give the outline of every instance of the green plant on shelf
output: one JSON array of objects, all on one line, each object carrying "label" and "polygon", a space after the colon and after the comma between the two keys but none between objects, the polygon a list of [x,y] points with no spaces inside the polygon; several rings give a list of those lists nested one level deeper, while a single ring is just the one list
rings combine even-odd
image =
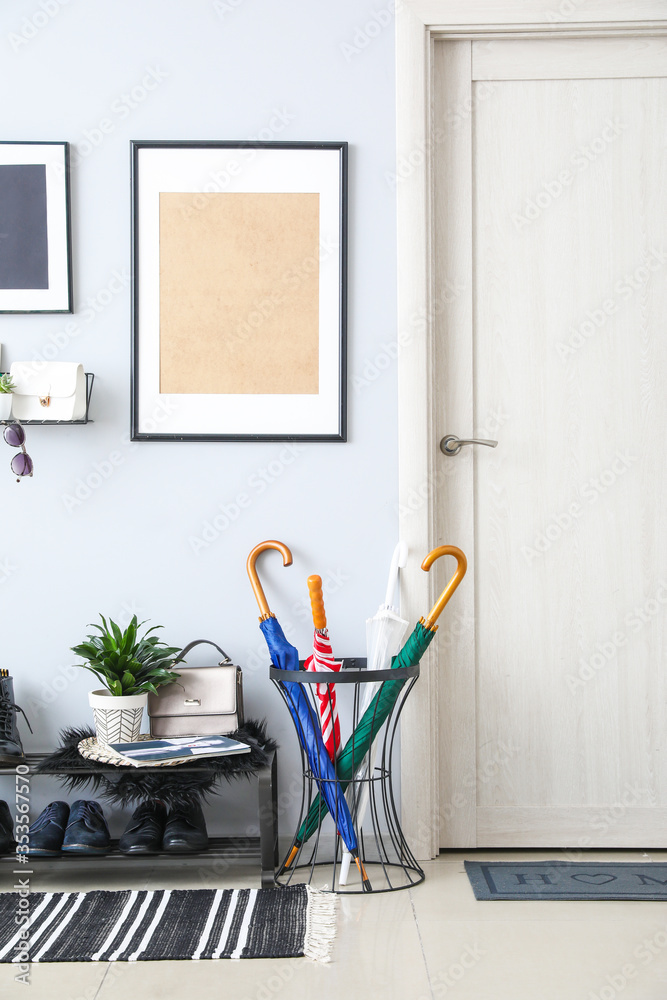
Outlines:
[{"label": "green plant on shelf", "polygon": [[111,619],[107,622],[104,616],[100,615],[103,625],[92,624],[88,627],[98,630],[100,634],[88,635],[85,642],[71,648],[73,652],[87,662],[77,665],[94,673],[113,696],[128,696],[149,693],[156,694],[158,687],[175,682],[180,675],[170,669],[180,648],[167,646],[156,636],[150,634],[163,626],[153,626],[138,638],[138,631],[146,622],[139,623],[135,614],[125,632]]},{"label": "green plant on shelf", "polygon": [[2,374],[0,377],[0,394],[11,394],[15,391],[16,387],[10,374]]}]

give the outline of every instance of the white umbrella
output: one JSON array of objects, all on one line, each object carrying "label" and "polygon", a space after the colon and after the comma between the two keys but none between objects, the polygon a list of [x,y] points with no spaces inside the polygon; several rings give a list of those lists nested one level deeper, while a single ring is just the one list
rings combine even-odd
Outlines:
[{"label": "white umbrella", "polygon": [[[393,657],[397,655],[409,623],[401,617],[394,601],[399,572],[407,564],[408,548],[406,542],[399,542],[394,549],[390,567],[385,598],[375,615],[366,621],[367,649],[367,670],[380,670],[389,668]],[[346,796],[350,810],[360,831],[369,801],[370,782],[364,782],[361,787],[356,782],[373,773],[378,742],[377,738],[355,775],[355,781],[350,783]],[[368,683],[364,685],[365,691],[360,710],[360,718],[369,706],[380,685]],[[352,856],[345,851],[342,858],[339,883],[346,886]]]}]

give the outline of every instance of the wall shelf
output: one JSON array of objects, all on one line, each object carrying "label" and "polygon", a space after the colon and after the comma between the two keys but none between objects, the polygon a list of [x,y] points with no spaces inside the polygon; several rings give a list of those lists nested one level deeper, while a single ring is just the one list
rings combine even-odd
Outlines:
[{"label": "wall shelf", "polygon": [[[77,420],[20,420],[21,426],[34,426],[61,425],[66,426],[87,424],[95,422],[89,418],[89,410],[95,376],[94,373],[86,372],[86,409],[84,418]],[[15,419],[11,417],[9,421],[0,421],[0,423],[8,423]]]}]

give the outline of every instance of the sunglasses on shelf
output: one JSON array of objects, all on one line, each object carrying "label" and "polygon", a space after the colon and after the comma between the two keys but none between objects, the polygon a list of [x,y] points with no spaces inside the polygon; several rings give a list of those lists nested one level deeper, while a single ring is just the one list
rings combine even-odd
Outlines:
[{"label": "sunglasses on shelf", "polygon": [[28,476],[33,477],[33,462],[31,458],[27,453],[25,447],[25,431],[19,422],[6,425],[3,432],[3,436],[6,443],[13,448],[20,448],[21,452],[12,458],[10,466],[12,471],[17,477],[17,482],[20,482],[21,478]]}]

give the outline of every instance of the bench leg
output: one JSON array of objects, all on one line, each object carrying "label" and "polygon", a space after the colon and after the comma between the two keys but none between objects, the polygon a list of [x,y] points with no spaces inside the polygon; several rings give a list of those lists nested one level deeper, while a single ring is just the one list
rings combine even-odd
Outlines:
[{"label": "bench leg", "polygon": [[261,860],[261,888],[271,888],[275,886],[275,874],[279,860],[277,796],[277,754],[273,752],[267,765],[258,772],[259,816]]}]

